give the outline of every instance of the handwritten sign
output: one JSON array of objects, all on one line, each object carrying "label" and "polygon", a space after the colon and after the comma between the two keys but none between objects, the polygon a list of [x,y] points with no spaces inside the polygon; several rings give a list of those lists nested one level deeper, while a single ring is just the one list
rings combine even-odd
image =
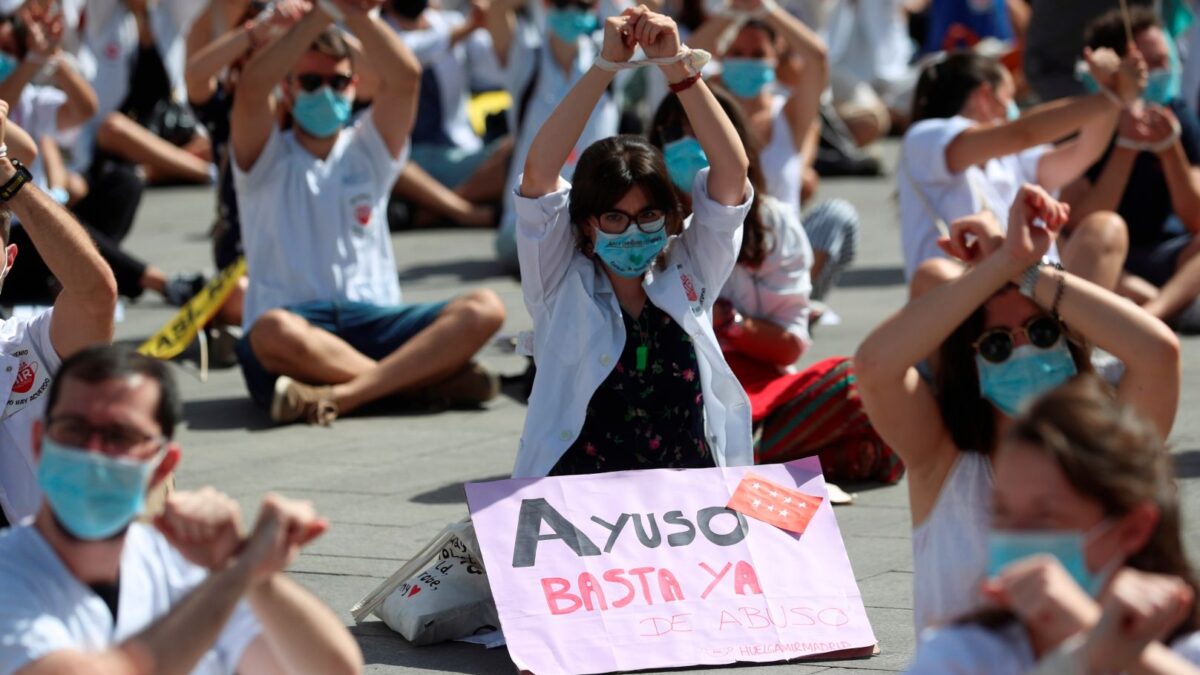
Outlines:
[{"label": "handwritten sign", "polygon": [[[656,470],[468,484],[465,490],[511,657],[519,668],[541,675],[560,673],[591,673],[806,658],[866,656],[876,644],[827,495],[817,458],[782,465],[690,470]],[[783,488],[821,499],[803,534],[793,534],[726,507],[748,471]]]}]

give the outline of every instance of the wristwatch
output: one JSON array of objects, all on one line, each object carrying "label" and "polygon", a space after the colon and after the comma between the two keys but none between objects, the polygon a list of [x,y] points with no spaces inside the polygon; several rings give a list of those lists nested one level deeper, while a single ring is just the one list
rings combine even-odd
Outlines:
[{"label": "wristwatch", "polygon": [[1034,294],[1037,282],[1041,275],[1041,271],[1042,267],[1051,267],[1060,270],[1064,269],[1061,263],[1052,262],[1048,258],[1044,258],[1039,262],[1033,264],[1026,268],[1022,274],[1019,286],[1020,293],[1031,300],[1036,301]]},{"label": "wristwatch", "polygon": [[10,157],[9,160],[16,172],[14,176],[7,181],[0,189],[0,202],[8,202],[22,189],[25,184],[32,182],[32,176],[29,170],[16,158]]}]

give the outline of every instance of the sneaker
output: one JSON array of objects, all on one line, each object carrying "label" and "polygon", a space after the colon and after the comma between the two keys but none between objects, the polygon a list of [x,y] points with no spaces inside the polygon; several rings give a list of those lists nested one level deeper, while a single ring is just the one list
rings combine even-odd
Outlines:
[{"label": "sneaker", "polygon": [[175,275],[168,280],[162,293],[166,302],[174,307],[182,307],[205,287],[207,280],[203,274],[196,274],[192,275]]},{"label": "sneaker", "polygon": [[229,368],[238,365],[236,353],[236,344],[242,335],[241,329],[233,326],[219,325],[212,325],[207,328],[209,349],[209,359],[213,368]]},{"label": "sneaker", "polygon": [[475,406],[491,400],[498,395],[500,388],[500,381],[498,376],[477,363],[471,362],[458,372],[441,382],[431,385],[416,393],[412,398],[423,403],[439,407]]},{"label": "sneaker", "polygon": [[273,421],[282,425],[302,420],[310,424],[329,426],[338,416],[338,408],[333,399],[332,388],[328,386],[314,386],[300,383],[287,376],[279,376],[276,382],[270,414]]}]

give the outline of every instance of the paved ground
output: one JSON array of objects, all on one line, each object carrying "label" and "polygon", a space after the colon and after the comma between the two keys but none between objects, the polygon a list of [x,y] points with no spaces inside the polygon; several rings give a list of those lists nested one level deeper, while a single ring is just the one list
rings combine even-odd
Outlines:
[{"label": "paved ground", "polygon": [[[482,411],[424,415],[379,415],[340,420],[333,429],[276,428],[248,401],[239,370],[215,371],[206,384],[198,381],[190,364],[178,371],[185,395],[187,426],[181,437],[185,455],[178,482],[183,488],[212,484],[238,498],[249,512],[268,489],[311,500],[334,523],[330,531],[301,557],[291,573],[352,624],[348,609],[445,525],[467,513],[462,482],[503,477],[510,471],[526,409],[505,396]],[[873,659],[786,667],[788,672],[902,671],[912,656],[910,533],[905,486],[859,490],[859,501],[836,512],[882,653]],[[872,327],[901,304],[904,295],[892,180],[825,181],[819,197],[846,197],[859,208],[865,229],[859,262],[831,299],[844,323],[819,329],[805,362],[851,352]],[[440,299],[479,285],[490,287],[504,299],[510,314],[505,330],[525,330],[532,324],[521,303],[518,282],[501,274],[492,260],[490,232],[439,230],[397,234],[394,240],[406,297],[414,301]],[[206,269],[210,263],[206,234],[213,207],[208,189],[166,189],[149,192],[128,246],[171,271]],[[512,673],[505,651],[460,644],[414,648],[377,620],[351,628],[360,641],[371,673],[425,672]],[[1200,342],[1186,341],[1185,392],[1173,442],[1180,456],[1192,550],[1196,552],[1200,521],[1200,423],[1192,413],[1200,398]],[[117,339],[140,343],[171,315],[171,310],[151,297],[129,306]],[[504,372],[518,373],[525,365],[518,357],[488,352],[484,362]],[[775,667],[755,666],[737,672],[784,672]]]}]

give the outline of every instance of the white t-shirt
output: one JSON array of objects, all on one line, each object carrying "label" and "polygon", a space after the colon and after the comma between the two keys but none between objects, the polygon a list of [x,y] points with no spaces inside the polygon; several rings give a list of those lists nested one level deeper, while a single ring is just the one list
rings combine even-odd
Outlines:
[{"label": "white t-shirt", "polygon": [[447,10],[427,9],[422,15],[429,24],[429,28],[420,30],[403,30],[389,18],[388,22],[418,59],[423,68],[431,68],[437,83],[443,118],[442,129],[455,146],[465,151],[475,151],[482,147],[482,141],[471,126],[467,112],[467,97],[472,89],[502,88],[504,83],[489,34],[483,30],[476,30],[456,45],[451,45],[451,32],[466,20],[461,13]]},{"label": "white t-shirt", "polygon": [[[1036,659],[1026,631],[1020,624],[1014,622],[998,630],[991,630],[978,625],[960,625],[926,631],[921,637],[915,661],[906,672],[924,675],[987,673],[991,675],[1024,675],[1036,665]],[[1200,665],[1200,633],[1191,633],[1172,643],[1171,648],[1176,654],[1195,665]]]},{"label": "white t-shirt", "polygon": [[234,165],[234,178],[241,218],[243,243],[248,265],[249,286],[245,303],[244,326],[248,331],[265,311],[313,300],[365,302],[383,306],[399,304],[401,295],[386,213],[391,188],[408,156],[407,143],[398,157],[393,157],[367,109],[350,128],[342,130],[326,160],[311,155],[290,132],[274,129],[260,156],[248,172]]},{"label": "white t-shirt", "polygon": [[[39,146],[42,138],[46,136],[57,137],[59,133],[58,122],[58,111],[67,100],[66,93],[55,87],[28,84],[23,90],[16,106],[10,113],[9,118],[27,132]],[[40,153],[29,168],[34,180],[34,184],[44,190],[48,188],[44,165]]]},{"label": "white t-shirt", "polygon": [[[206,578],[208,572],[184,560],[157,531],[136,522],[127,531],[120,567],[119,600],[115,625],[109,607],[92,589],[76,579],[37,530],[31,525],[16,527],[0,534],[0,673],[10,673],[53,652],[65,650],[100,651],[136,635],[164,615]],[[241,600],[212,648],[206,652],[192,673],[196,675],[234,674],[247,646],[261,633],[261,628],[247,602]]]},{"label": "white t-shirt", "polygon": [[14,524],[36,512],[41,500],[41,494],[36,482],[35,463],[32,452],[32,428],[35,421],[43,418],[51,380],[62,363],[51,342],[50,329],[52,310],[48,310],[31,319],[8,319],[0,322],[0,395],[6,402],[0,413],[0,504],[9,522]]},{"label": "white t-shirt", "polygon": [[907,279],[911,279],[918,265],[929,258],[946,256],[936,244],[939,234],[931,209],[948,224],[959,218],[985,210],[992,211],[1002,226],[1006,228],[1009,209],[1023,183],[1037,183],[1038,163],[1051,146],[1041,145],[1010,155],[990,160],[981,166],[972,166],[962,172],[952,173],[947,166],[945,152],[952,139],[977,123],[962,116],[949,118],[927,119],[916,124],[905,134],[900,166],[897,172],[902,244]]}]

